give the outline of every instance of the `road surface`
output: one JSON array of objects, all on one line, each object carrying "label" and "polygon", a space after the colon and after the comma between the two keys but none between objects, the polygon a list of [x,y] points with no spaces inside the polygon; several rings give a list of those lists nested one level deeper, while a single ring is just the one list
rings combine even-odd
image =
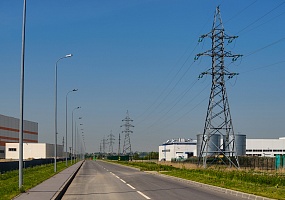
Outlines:
[{"label": "road surface", "polygon": [[88,200],[94,199],[99,200],[144,200],[148,199],[161,200],[207,200],[237,200],[242,198],[204,188],[196,186],[195,185],[156,175],[151,174],[127,167],[123,166],[100,161],[94,161],[88,160],[83,165],[66,192],[62,199],[67,200],[79,199]]}]

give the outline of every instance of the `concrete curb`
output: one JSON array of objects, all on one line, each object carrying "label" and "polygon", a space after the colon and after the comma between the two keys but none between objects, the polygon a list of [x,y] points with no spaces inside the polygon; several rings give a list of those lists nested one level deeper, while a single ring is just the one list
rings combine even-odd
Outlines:
[{"label": "concrete curb", "polygon": [[150,174],[162,176],[168,178],[173,179],[190,184],[194,185],[198,187],[202,187],[210,189],[215,191],[222,192],[228,194],[229,194],[240,197],[245,199],[256,200],[273,200],[275,199],[266,198],[268,197],[263,197],[251,194],[241,192],[233,190],[210,185],[194,181],[184,179],[176,177],[163,174],[159,173],[160,172],[149,171],[145,171],[145,172]]},{"label": "concrete curb", "polygon": [[51,200],[58,200],[62,199],[63,196],[67,190],[73,180],[83,164],[84,164],[85,160],[78,166],[78,168],[76,170],[66,181],[58,191],[53,197]]}]

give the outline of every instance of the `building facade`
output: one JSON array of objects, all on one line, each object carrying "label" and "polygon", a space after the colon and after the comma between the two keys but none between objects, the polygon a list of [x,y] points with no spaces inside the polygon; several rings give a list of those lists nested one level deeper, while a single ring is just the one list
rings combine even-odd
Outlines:
[{"label": "building facade", "polygon": [[197,140],[187,139],[181,138],[177,138],[179,139],[172,139],[167,141],[161,145],[159,147],[159,161],[171,161],[172,159],[183,160],[181,159],[186,159],[192,156],[197,156],[197,149],[196,151]]},{"label": "building facade", "polygon": [[[19,141],[19,119],[3,115],[0,114],[0,159],[1,159],[5,158],[5,147],[6,143],[18,143]],[[23,123],[24,128],[23,133],[23,142],[26,143],[38,143],[38,123],[24,120],[24,125]]]},{"label": "building facade", "polygon": [[[23,159],[38,159],[53,158],[54,156],[54,144],[40,143],[23,143]],[[19,159],[19,143],[6,143],[6,153],[5,158],[8,159]],[[59,158],[63,157],[63,145],[57,145],[57,155]]]},{"label": "building facade", "polygon": [[257,156],[274,157],[277,155],[285,155],[285,137],[282,137],[278,139],[247,139],[246,142],[246,155],[249,156]]},{"label": "building facade", "polygon": [[[274,157],[277,155],[285,155],[285,137],[281,137],[278,139],[246,139],[246,135],[237,135],[236,139],[237,156],[251,156]],[[170,161],[173,159],[186,159],[192,156],[197,156],[197,152],[199,152],[199,141],[195,140],[178,138],[179,139],[174,139],[166,141],[166,142],[159,146],[159,161]],[[215,146],[223,148],[223,141],[222,139],[216,139],[219,143]]]}]

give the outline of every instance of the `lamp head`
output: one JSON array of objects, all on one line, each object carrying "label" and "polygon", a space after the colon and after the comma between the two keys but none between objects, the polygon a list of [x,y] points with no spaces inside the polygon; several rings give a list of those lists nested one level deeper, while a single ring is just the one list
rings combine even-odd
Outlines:
[{"label": "lamp head", "polygon": [[74,89],[71,91],[78,91],[78,89]]},{"label": "lamp head", "polygon": [[68,54],[64,57],[69,58],[67,57],[72,57],[74,55],[70,54]]}]

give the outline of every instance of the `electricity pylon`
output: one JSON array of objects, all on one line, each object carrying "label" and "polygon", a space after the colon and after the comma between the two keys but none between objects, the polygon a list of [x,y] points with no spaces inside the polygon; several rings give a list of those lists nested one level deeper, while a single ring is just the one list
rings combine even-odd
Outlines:
[{"label": "electricity pylon", "polygon": [[[199,155],[199,163],[200,165],[203,158],[203,166],[207,167],[207,160],[214,164],[218,160],[222,163],[239,168],[239,164],[236,151],[235,137],[232,122],[227,94],[225,84],[225,75],[230,79],[239,73],[232,73],[227,70],[225,66],[224,58],[232,58],[232,62],[233,62],[243,55],[235,55],[225,49],[224,43],[226,39],[230,44],[238,36],[228,36],[225,32],[222,21],[219,7],[217,7],[215,12],[213,24],[211,32],[200,37],[198,42],[200,42],[207,37],[212,39],[212,48],[205,52],[196,55],[195,60],[196,60],[201,56],[210,56],[212,59],[212,67],[205,72],[200,74],[199,78],[201,78],[205,75],[211,75],[212,79],[212,83],[208,107],[201,145]],[[220,138],[223,139],[223,144],[220,144]],[[219,138],[218,140],[214,140],[215,137]]]},{"label": "electricity pylon", "polygon": [[109,146],[109,153],[113,154],[113,146],[115,138],[113,137],[116,137],[112,134],[112,130],[111,132],[108,136]]},{"label": "electricity pylon", "polygon": [[133,121],[133,120],[130,119],[128,111],[127,111],[125,119],[121,120],[125,122],[126,123],[120,126],[122,127],[126,127],[124,128],[126,129],[121,132],[125,134],[125,136],[123,150],[122,154],[125,155],[129,154],[129,156],[132,152],[131,150],[130,133],[132,133],[134,132],[130,130],[131,127],[135,127],[129,123]]}]

